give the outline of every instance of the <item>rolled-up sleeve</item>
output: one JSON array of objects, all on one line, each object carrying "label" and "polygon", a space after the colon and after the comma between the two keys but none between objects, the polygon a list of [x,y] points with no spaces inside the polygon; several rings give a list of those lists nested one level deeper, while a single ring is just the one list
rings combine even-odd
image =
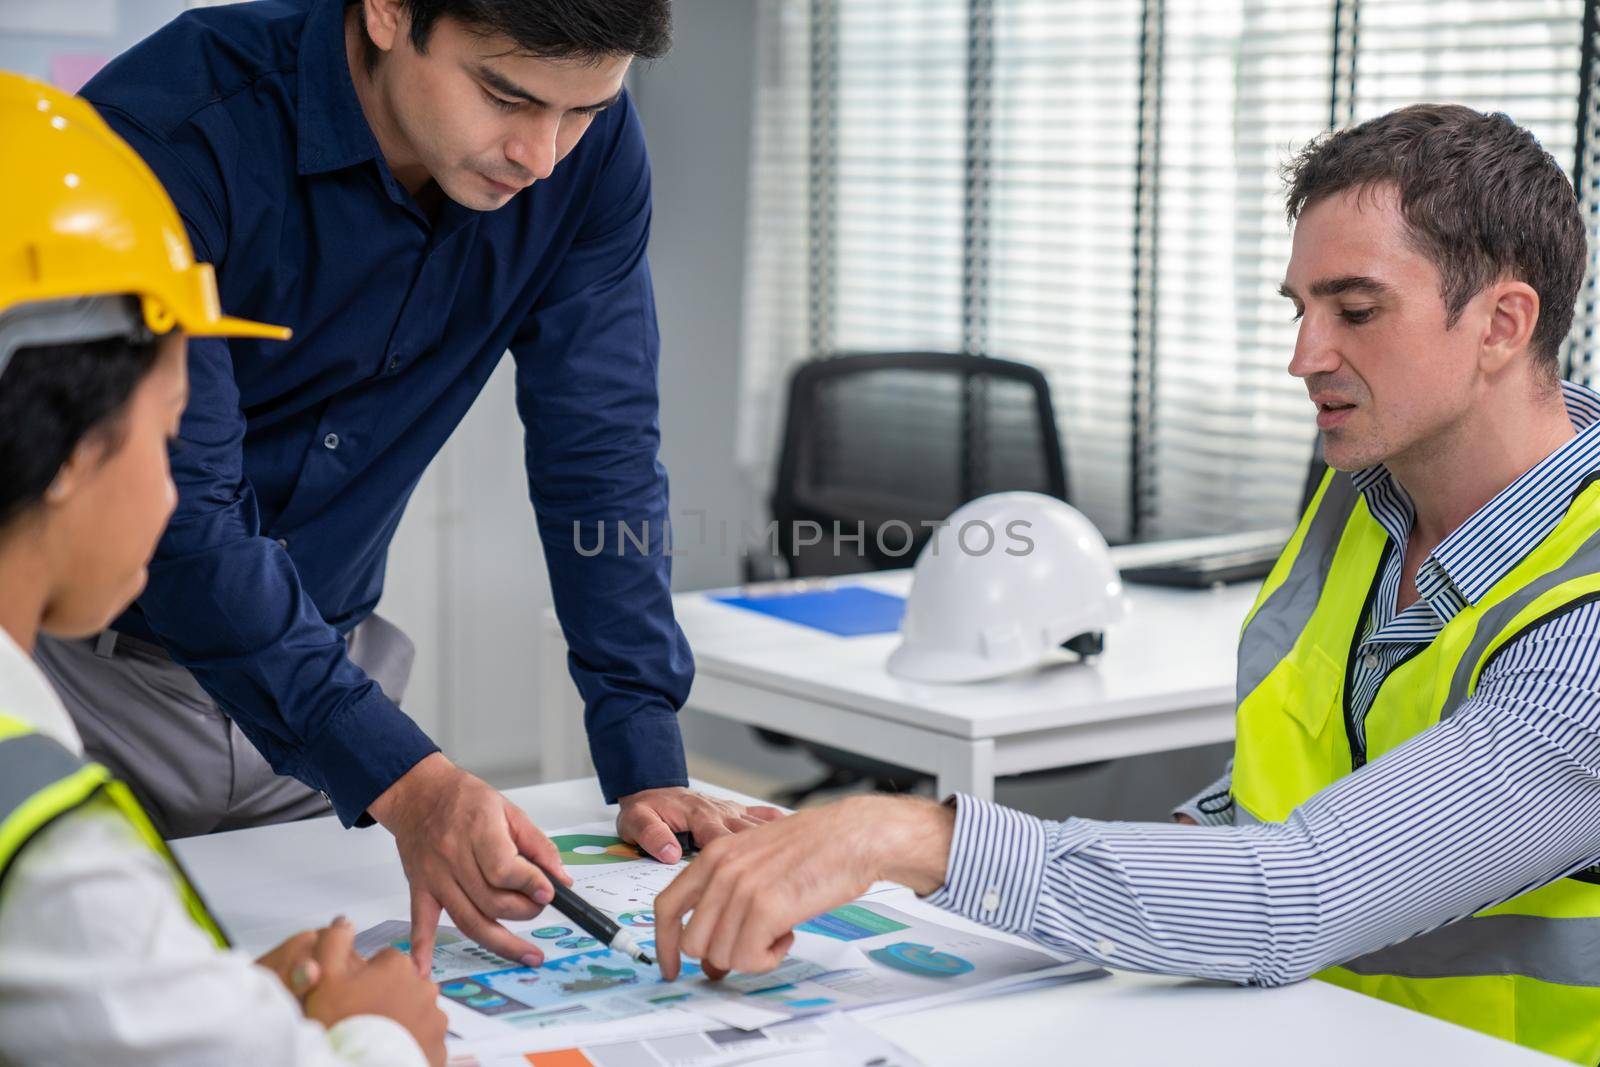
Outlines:
[{"label": "rolled-up sleeve", "polygon": [[586,216],[555,280],[541,297],[511,346],[517,365],[517,404],[525,429],[527,477],[551,580],[554,603],[569,647],[569,669],[584,701],[589,746],[607,802],[645,788],[688,784],[677,718],[693,676],[693,660],[671,604],[667,475],[659,460],[658,379],[659,338],[646,251],[650,221],[650,178],[642,131],[626,97],[617,105],[624,110]]}]

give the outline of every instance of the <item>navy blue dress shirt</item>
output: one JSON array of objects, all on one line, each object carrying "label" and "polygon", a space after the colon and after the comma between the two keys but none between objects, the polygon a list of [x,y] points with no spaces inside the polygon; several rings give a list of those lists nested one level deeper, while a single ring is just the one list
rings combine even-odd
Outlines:
[{"label": "navy blue dress shirt", "polygon": [[[512,352],[529,487],[599,779],[608,801],[642,788],[687,784],[676,714],[692,681],[692,657],[672,613],[665,539],[667,477],[658,457],[657,328],[646,251],[651,209],[649,169],[640,122],[627,96],[600,115],[556,171],[494,212],[475,212],[448,200],[431,218],[389,172],[361,110],[345,58],[342,0],[275,0],[187,12],[115,60],[82,91],[163,180],[189,229],[198,258],[216,265],[225,310],[293,328],[292,341],[191,339],[191,397],[172,459],[180,503],[150,568],[148,588],[116,629],[160,641],[197,679],[278,771],[327,792],[346,826],[361,821],[370,802],[436,746],[348,657],[343,636],[372,612],[381,595],[387,550],[411,491],[508,349]],[[593,555],[597,522],[651,526],[647,550],[620,536]]]}]

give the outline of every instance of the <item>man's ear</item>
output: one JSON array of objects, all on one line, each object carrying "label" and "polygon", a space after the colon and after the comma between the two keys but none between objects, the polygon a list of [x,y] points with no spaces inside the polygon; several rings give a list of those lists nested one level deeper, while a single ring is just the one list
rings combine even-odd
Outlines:
[{"label": "man's ear", "polygon": [[409,29],[409,21],[402,10],[401,0],[362,0],[365,31],[377,48],[386,53],[392,51],[399,42],[402,34]]},{"label": "man's ear", "polygon": [[1485,373],[1497,373],[1517,360],[1525,358],[1538,320],[1540,305],[1538,293],[1524,282],[1508,278],[1493,285],[1485,296],[1490,300],[1489,317],[1482,344],[1481,363]]}]

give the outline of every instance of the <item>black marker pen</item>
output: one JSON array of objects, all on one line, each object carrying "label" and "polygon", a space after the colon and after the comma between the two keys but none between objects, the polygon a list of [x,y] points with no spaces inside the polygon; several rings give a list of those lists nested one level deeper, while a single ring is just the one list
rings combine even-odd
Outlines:
[{"label": "black marker pen", "polygon": [[552,877],[550,881],[555,893],[551,906],[597,940],[614,950],[622,953],[645,965],[654,965],[654,960],[645,952],[632,932],[620,926],[609,917],[585,901],[572,890]]}]

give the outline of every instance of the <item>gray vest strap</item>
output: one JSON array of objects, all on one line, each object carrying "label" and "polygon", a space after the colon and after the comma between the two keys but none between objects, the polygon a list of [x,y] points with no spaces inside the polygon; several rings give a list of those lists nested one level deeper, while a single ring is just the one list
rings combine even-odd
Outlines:
[{"label": "gray vest strap", "polygon": [[[1286,579],[1260,607],[1241,637],[1235,701],[1241,704],[1291,650],[1316,608],[1337,545],[1359,496],[1347,474],[1335,472]],[[1580,575],[1600,572],[1600,531],[1576,550],[1565,564],[1529,583],[1483,613],[1478,620],[1470,644],[1457,664],[1440,718],[1448,717],[1467,700],[1473,669],[1489,645],[1522,610],[1549,590]]]},{"label": "gray vest strap", "polygon": [[1360,496],[1347,473],[1333,472],[1290,570],[1282,584],[1262,604],[1241,635],[1236,683],[1236,706],[1241,703],[1290,652],[1312,615],[1321,596],[1338,542]]},{"label": "gray vest strap", "polygon": [[1600,572],[1600,531],[1581,545],[1561,567],[1539,577],[1483,613],[1479,619],[1470,644],[1458,663],[1440,717],[1448,717],[1467,700],[1473,669],[1492,640],[1506,628],[1517,615],[1541,595],[1564,582],[1583,575]]},{"label": "gray vest strap", "polygon": [[1556,984],[1600,987],[1600,918],[1551,918],[1508,914],[1470,917],[1358,958],[1342,965],[1357,974],[1428,978],[1521,975]]},{"label": "gray vest strap", "polygon": [[[4,823],[29,799],[50,785],[74,774],[85,765],[84,760],[53,739],[40,733],[27,733],[0,741],[0,823]],[[15,853],[8,856],[0,855],[0,877],[15,857]]]},{"label": "gray vest strap", "polygon": [[84,766],[84,761],[54,739],[39,733],[28,733],[0,741],[0,823],[7,818],[26,801],[44,788],[76,772]]}]

